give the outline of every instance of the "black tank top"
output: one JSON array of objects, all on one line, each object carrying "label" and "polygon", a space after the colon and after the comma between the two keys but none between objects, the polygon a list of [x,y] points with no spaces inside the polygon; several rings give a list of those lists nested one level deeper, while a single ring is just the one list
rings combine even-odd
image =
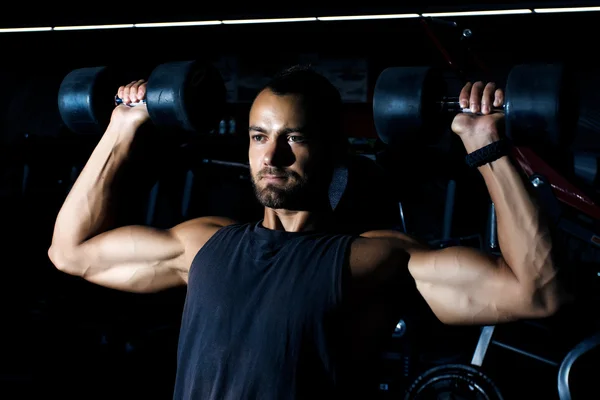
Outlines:
[{"label": "black tank top", "polygon": [[343,384],[341,370],[344,366],[344,352],[340,341],[342,326],[342,287],[348,266],[347,259],[352,236],[310,232],[289,232],[266,229],[261,222],[228,226],[217,231],[198,253],[191,266],[178,346],[177,369],[174,400],[271,400],[337,398]]}]

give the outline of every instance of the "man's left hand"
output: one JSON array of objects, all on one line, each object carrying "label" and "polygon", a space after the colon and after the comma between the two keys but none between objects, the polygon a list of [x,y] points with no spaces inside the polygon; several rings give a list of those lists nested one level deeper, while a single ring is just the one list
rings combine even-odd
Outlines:
[{"label": "man's left hand", "polygon": [[480,81],[473,83],[469,82],[462,89],[459,96],[459,100],[461,108],[470,110],[470,112],[460,112],[454,119],[450,128],[461,138],[468,154],[488,145],[500,139],[502,133],[504,117],[504,113],[498,111],[493,109],[502,107],[504,102],[504,93],[502,89],[496,88],[495,83],[491,82],[485,84]]}]

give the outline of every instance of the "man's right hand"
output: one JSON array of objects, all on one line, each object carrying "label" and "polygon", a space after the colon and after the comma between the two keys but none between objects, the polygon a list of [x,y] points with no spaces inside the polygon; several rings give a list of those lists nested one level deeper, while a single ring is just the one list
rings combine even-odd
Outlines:
[{"label": "man's right hand", "polygon": [[140,125],[149,120],[149,113],[145,104],[131,105],[140,102],[146,98],[147,81],[141,80],[133,81],[127,85],[119,87],[116,96],[124,102],[117,106],[113,112],[112,120],[118,119],[123,122],[128,122]]},{"label": "man's right hand", "polygon": [[196,254],[208,239],[220,228],[236,222],[226,218],[204,217],[183,222],[169,229],[159,229],[147,226],[122,226],[113,228],[111,214],[114,210],[114,191],[118,189],[115,184],[118,173],[129,156],[129,148],[140,126],[150,118],[145,104],[129,106],[146,98],[146,81],[140,80],[118,88],[117,96],[124,102],[114,109],[110,123],[75,182],[57,216],[51,246],[48,251],[48,256],[57,269],[99,285],[123,291],[146,293],[186,284],[188,271]]}]

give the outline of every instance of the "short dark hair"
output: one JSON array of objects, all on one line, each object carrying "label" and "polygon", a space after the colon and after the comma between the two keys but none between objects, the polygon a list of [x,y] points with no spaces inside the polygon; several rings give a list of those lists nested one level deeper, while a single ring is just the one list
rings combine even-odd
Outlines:
[{"label": "short dark hair", "polygon": [[279,71],[266,85],[263,90],[267,89],[278,95],[296,94],[301,95],[309,108],[309,112],[319,126],[319,131],[326,134],[325,143],[345,152],[347,145],[347,138],[343,132],[342,123],[342,100],[339,90],[324,76],[313,69],[311,65],[297,64]]}]

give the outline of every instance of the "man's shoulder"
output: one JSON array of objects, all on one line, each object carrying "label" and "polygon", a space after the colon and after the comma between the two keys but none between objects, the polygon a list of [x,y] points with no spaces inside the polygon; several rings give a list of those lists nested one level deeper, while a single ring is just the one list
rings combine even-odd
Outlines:
[{"label": "man's shoulder", "polygon": [[365,232],[359,235],[360,241],[362,243],[383,243],[387,242],[396,246],[401,245],[399,246],[410,248],[418,248],[423,250],[428,248],[428,245],[411,235],[395,230],[388,229],[386,230],[376,230]]},{"label": "man's shoulder", "polygon": [[411,254],[432,250],[427,245],[410,236],[398,231],[390,230],[375,231],[365,232],[358,237],[352,243],[349,259],[351,269],[356,276],[363,276],[382,269],[399,264],[408,264]]},{"label": "man's shoulder", "polygon": [[216,233],[226,229],[234,229],[238,227],[242,227],[242,229],[249,224],[244,224],[227,217],[220,217],[209,216],[205,217],[201,217],[182,222],[170,230],[170,233],[174,235],[185,245],[187,251],[194,254],[206,245],[205,244],[213,239]]},{"label": "man's shoulder", "polygon": [[248,223],[242,223],[233,219],[228,217],[212,216],[204,216],[184,221],[170,230],[175,233],[188,234],[202,232],[210,235],[223,228],[228,227],[236,227],[248,225]]}]

